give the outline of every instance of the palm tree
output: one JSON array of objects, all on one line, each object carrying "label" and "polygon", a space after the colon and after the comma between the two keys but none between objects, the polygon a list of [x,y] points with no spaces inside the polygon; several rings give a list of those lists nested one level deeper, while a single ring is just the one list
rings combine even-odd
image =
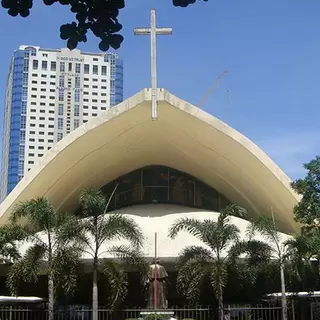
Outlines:
[{"label": "palm tree", "polygon": [[[111,300],[111,306],[113,307],[125,297],[127,290],[127,285],[126,274],[119,262],[110,259],[102,263],[99,259],[101,256],[106,254],[126,261],[139,267],[141,272],[145,275],[147,271],[148,266],[139,250],[143,242],[143,234],[139,227],[134,220],[117,213],[110,213],[106,214],[109,204],[114,193],[115,189],[108,200],[101,191],[91,189],[83,191],[80,195],[80,203],[84,217],[83,222],[83,227],[86,232],[86,236],[82,239],[85,246],[85,252],[93,258],[93,283],[92,298],[93,320],[98,320],[98,275],[101,270],[106,276],[110,286]],[[111,243],[115,240],[125,240],[129,245],[115,245]]]},{"label": "palm tree", "polygon": [[264,238],[270,245],[270,250],[272,251],[273,257],[277,259],[280,271],[281,287],[281,292],[282,316],[282,320],[287,320],[287,301],[286,296],[285,273],[285,261],[286,257],[285,250],[286,252],[286,247],[282,240],[275,221],[274,217],[260,216],[251,219],[251,223],[248,229],[248,234],[251,239],[256,233],[260,233]]},{"label": "palm tree", "polygon": [[[42,262],[47,260],[48,290],[48,298],[49,320],[54,320],[55,291],[61,284],[67,293],[75,289],[76,278],[74,273],[80,254],[80,248],[75,245],[81,233],[76,217],[70,214],[57,212],[48,199],[42,197],[25,201],[18,204],[14,209],[11,216],[12,225],[31,243],[23,256],[15,262],[10,270],[7,282],[10,290],[13,294],[17,294],[19,281],[33,282],[37,281]],[[22,219],[27,220],[27,225],[22,226],[17,223]],[[66,267],[68,267],[68,273],[64,272]]]},{"label": "palm tree", "polygon": [[[189,246],[184,249],[178,259],[178,275],[177,282],[178,290],[184,294],[189,301],[196,303],[199,297],[202,284],[208,279],[214,290],[216,298],[218,302],[220,320],[224,319],[223,310],[223,291],[227,283],[228,275],[227,271],[229,263],[234,261],[241,254],[246,253],[250,254],[256,252],[261,254],[261,260],[263,252],[267,255],[266,250],[266,246],[260,242],[256,241],[249,243],[239,241],[240,231],[236,226],[230,223],[230,213],[236,216],[245,217],[245,210],[237,205],[230,205],[221,211],[217,221],[209,219],[202,221],[192,218],[182,218],[176,221],[169,230],[169,237],[174,238],[182,231],[186,231],[203,242],[206,247],[198,246]],[[260,245],[260,249],[256,248]]]}]

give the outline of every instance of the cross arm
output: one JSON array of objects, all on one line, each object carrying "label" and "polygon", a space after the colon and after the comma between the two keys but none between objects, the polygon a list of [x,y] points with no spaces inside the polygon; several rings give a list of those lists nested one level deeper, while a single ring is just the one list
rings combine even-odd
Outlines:
[{"label": "cross arm", "polygon": [[[171,28],[156,28],[155,30],[155,34],[158,35],[171,35],[173,31],[173,29]],[[137,35],[150,35],[151,33],[151,28],[135,28],[134,30],[134,34]]]},{"label": "cross arm", "polygon": [[173,31],[173,29],[171,28],[157,28],[156,30],[156,34],[159,35],[171,35]]},{"label": "cross arm", "polygon": [[149,28],[135,28],[134,30],[134,34],[137,35],[147,35],[151,34],[151,29]]}]

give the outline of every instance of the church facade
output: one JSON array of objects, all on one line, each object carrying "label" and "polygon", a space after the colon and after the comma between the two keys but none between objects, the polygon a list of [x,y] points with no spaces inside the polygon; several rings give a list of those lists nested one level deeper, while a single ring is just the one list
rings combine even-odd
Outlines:
[{"label": "church facade", "polygon": [[[221,121],[193,105],[176,97],[164,89],[157,89],[158,103],[158,117],[155,122],[151,116],[151,89],[145,89],[106,112],[100,117],[87,122],[58,143],[40,159],[9,195],[0,205],[0,224],[6,223],[13,207],[21,201],[41,196],[48,197],[55,207],[60,210],[76,213],[79,209],[79,192],[86,188],[102,189],[106,195],[110,195],[115,185],[120,183],[109,209],[129,215],[134,218],[146,234],[146,243],[144,249],[146,257],[154,257],[154,232],[158,233],[159,258],[174,259],[186,244],[195,244],[195,240],[188,235],[182,235],[175,240],[168,239],[167,230],[177,217],[188,216],[203,218],[217,218],[219,210],[231,203],[235,203],[247,209],[250,215],[269,215],[273,213],[282,232],[291,234],[297,231],[298,227],[293,218],[292,209],[299,199],[290,186],[290,180],[280,168],[259,148],[247,138]],[[237,218],[232,218],[244,233],[248,222]]]}]

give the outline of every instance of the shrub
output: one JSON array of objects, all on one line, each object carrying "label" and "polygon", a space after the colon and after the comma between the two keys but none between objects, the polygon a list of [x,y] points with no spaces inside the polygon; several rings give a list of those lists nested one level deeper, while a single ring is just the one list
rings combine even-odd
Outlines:
[{"label": "shrub", "polygon": [[160,314],[155,313],[151,313],[143,317],[143,320],[164,320],[164,316]]}]

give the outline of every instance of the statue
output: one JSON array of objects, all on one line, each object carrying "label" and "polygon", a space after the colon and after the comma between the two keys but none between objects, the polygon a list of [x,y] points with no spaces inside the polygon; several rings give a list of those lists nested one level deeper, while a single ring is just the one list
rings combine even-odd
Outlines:
[{"label": "statue", "polygon": [[159,264],[159,260],[154,260],[153,264],[150,266],[150,270],[148,278],[146,282],[146,287],[147,309],[165,309],[168,307],[167,294],[168,275],[166,270],[163,266]]}]

